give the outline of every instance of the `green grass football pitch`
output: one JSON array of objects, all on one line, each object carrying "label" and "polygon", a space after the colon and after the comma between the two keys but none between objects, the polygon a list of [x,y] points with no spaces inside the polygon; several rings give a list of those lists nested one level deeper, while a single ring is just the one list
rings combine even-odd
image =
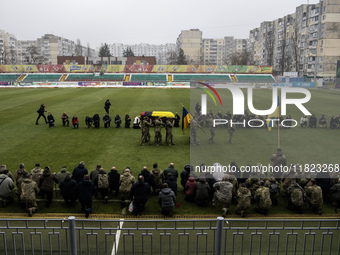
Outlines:
[{"label": "green grass football pitch", "polygon": [[[190,102],[191,93],[189,89],[133,88],[38,88],[34,89],[24,88],[0,89],[0,125],[1,131],[0,164],[6,164],[13,174],[21,163],[25,163],[26,169],[31,170],[38,161],[43,166],[50,166],[53,172],[59,172],[62,166],[66,165],[70,173],[83,160],[89,172],[99,164],[108,172],[114,165],[121,173],[128,165],[136,177],[145,165],[150,169],[156,161],[161,169],[167,168],[171,161],[180,172],[190,161],[190,156],[189,127],[183,136],[181,128],[173,128],[174,146],[139,146],[141,130],[125,129],[124,124],[118,129],[112,125],[110,129],[104,129],[102,122],[100,129],[88,129],[85,125],[85,117],[97,113],[102,117],[104,113],[104,102],[109,98],[112,104],[110,114],[112,118],[119,113],[124,120],[125,114],[129,114],[132,119],[144,111],[153,111],[151,110],[178,112],[182,119],[182,104],[189,110],[194,111],[195,100]],[[274,129],[270,132],[263,128],[255,129],[241,128],[236,130],[233,140],[234,144],[228,145],[225,150],[214,151],[214,145],[207,143],[210,136],[209,128],[205,128],[206,135],[201,130],[197,131],[201,146],[196,146],[207,151],[200,160],[208,165],[218,162],[226,166],[233,160],[240,166],[248,164],[254,165],[258,163],[270,164],[270,155],[276,151],[278,131]],[[288,164],[292,163],[339,164],[338,150],[340,141],[338,129],[320,128],[314,129],[297,127],[280,131],[280,143]],[[333,90],[311,90],[312,96],[310,101],[304,106],[319,118],[324,113],[329,121],[331,116],[340,114],[339,105],[340,92]],[[265,110],[271,106],[271,90],[254,90],[254,106]],[[56,122],[55,128],[49,128],[41,118],[36,126],[37,110],[42,103],[46,103],[46,110],[54,115]],[[208,101],[208,108],[215,113],[220,110],[224,113],[232,110],[231,94],[222,94],[223,107],[215,106],[212,101]],[[81,122],[78,130],[62,126],[60,116],[65,110],[71,118],[75,113]],[[218,212],[214,209],[205,209],[182,206],[178,213],[184,214],[199,213],[208,214]],[[227,143],[228,137],[225,129],[216,128],[216,143]],[[60,212],[73,210],[53,204],[49,209],[41,207],[43,212]],[[298,121],[303,114],[295,107],[289,106],[286,111]],[[99,205],[101,213],[119,213],[119,205],[115,208]],[[159,214],[156,198],[151,207],[146,214]],[[184,196],[179,194],[179,201],[185,205]],[[151,141],[153,142],[153,129],[151,129]],[[13,211],[18,211],[17,207],[12,207]],[[165,130],[163,129],[163,141],[165,137]],[[183,189],[178,181],[179,190]],[[277,209],[277,213],[283,212]]]}]

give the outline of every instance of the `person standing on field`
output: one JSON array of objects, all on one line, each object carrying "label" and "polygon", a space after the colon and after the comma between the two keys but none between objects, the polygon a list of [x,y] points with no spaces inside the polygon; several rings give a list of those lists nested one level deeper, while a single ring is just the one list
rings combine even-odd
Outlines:
[{"label": "person standing on field", "polygon": [[38,125],[38,120],[41,118],[39,117],[43,117],[45,121],[46,125],[48,122],[44,113],[48,111],[45,110],[45,104],[41,104],[40,108],[37,110],[38,115],[39,114],[37,119],[36,121],[36,125]]}]

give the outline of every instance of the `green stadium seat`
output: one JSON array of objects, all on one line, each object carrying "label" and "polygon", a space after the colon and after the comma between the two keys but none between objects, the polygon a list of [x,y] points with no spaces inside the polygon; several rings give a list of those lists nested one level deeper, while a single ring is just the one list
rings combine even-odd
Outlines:
[{"label": "green stadium seat", "polygon": [[60,79],[62,75],[63,74],[27,74],[27,76],[21,81],[24,82],[58,82]]},{"label": "green stadium seat", "polygon": [[186,82],[195,81],[214,82],[231,82],[230,76],[228,75],[223,75],[205,74],[173,74],[173,81],[176,82]]},{"label": "green stadium seat", "polygon": [[249,83],[271,83],[275,82],[275,80],[272,75],[257,75],[253,74],[255,75],[236,75],[238,82]]},{"label": "green stadium seat", "polygon": [[20,76],[20,74],[0,74],[0,82],[15,82]]},{"label": "green stadium seat", "polygon": [[67,78],[66,77],[66,81],[123,81],[125,75],[123,74],[107,74],[96,76],[98,75],[88,74],[69,74]]},{"label": "green stadium seat", "polygon": [[167,82],[167,75],[165,74],[131,74],[131,78],[130,81],[135,82]]}]

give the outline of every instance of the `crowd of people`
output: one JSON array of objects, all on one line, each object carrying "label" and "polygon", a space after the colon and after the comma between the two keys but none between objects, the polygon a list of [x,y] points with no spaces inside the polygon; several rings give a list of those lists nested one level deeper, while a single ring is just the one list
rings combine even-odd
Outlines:
[{"label": "crowd of people", "polygon": [[[228,128],[229,138],[228,143],[233,143],[232,140],[236,128],[242,128],[257,127],[268,128],[268,116],[262,116],[251,114],[246,110],[243,115],[233,115],[228,111],[224,114],[220,111],[216,114],[214,114],[211,109],[206,115],[202,115],[200,103],[196,103],[195,110],[192,114],[192,117],[190,125],[190,141],[191,145],[201,145],[197,137],[197,128],[203,129],[204,128],[209,128],[210,134],[208,141],[210,143],[214,143],[215,132],[215,128]],[[281,114],[274,123],[284,129],[288,129],[294,126],[300,125],[301,128],[307,127],[312,128],[327,128],[328,126],[332,129],[340,128],[340,115],[332,116],[329,122],[323,113],[319,119],[313,114],[308,118],[304,114],[299,121],[293,121],[291,115],[288,115],[284,118]],[[214,120],[220,120],[219,122],[214,122]],[[221,120],[226,122],[224,124]]]},{"label": "crowd of people", "polygon": [[[173,137],[172,130],[173,127],[179,127],[180,117],[176,111],[175,118],[161,118],[157,116],[153,118],[146,116],[142,118],[140,116],[136,116],[133,121],[133,129],[141,129],[142,132],[140,141],[140,145],[144,145],[145,142],[151,145],[151,136],[149,131],[150,127],[154,127],[155,136],[154,143],[157,146],[162,145],[162,140],[161,127],[165,127],[166,131],[166,135],[165,142],[168,145],[175,145],[173,141]],[[53,128],[55,124],[55,120],[52,114],[48,111],[47,120],[45,114],[45,104],[41,104],[40,108],[37,111],[39,115],[36,121],[36,126],[41,116],[44,118],[46,124],[49,124],[49,128]],[[99,129],[101,121],[99,114],[95,114],[92,116],[85,116],[85,123],[88,128],[92,128],[93,127]],[[104,107],[105,113],[102,119],[105,128],[110,128],[112,119],[109,114],[109,111],[111,104],[108,98],[105,103]],[[70,123],[70,119],[69,115],[64,111],[62,115],[61,114],[62,125],[68,127]],[[116,128],[120,128],[122,123],[122,117],[117,113],[114,119],[114,123]],[[72,128],[79,128],[79,119],[75,114],[71,120]],[[125,116],[125,128],[130,128],[131,122],[131,118],[128,113]]]},{"label": "crowd of people", "polygon": [[[237,171],[223,172],[214,172],[206,171],[206,166],[202,164],[198,173],[194,171],[193,167],[188,163],[180,174],[172,162],[167,169],[159,170],[158,164],[154,163],[150,171],[145,165],[140,173],[134,173],[128,166],[120,174],[115,166],[107,173],[99,163],[93,171],[88,171],[82,160],[71,174],[64,165],[59,173],[52,173],[50,167],[41,168],[38,162],[32,170],[27,171],[24,164],[20,164],[18,169],[13,176],[6,166],[2,165],[0,169],[0,195],[4,207],[14,201],[13,192],[17,195],[18,202],[27,210],[29,217],[38,209],[36,201],[39,194],[45,201],[45,206],[49,207],[52,202],[55,185],[57,185],[67,206],[73,206],[77,199],[81,203],[81,211],[85,212],[85,217],[89,217],[93,209],[92,201],[94,197],[107,203],[110,192],[114,196],[119,196],[121,200],[121,208],[127,207],[135,215],[142,213],[151,194],[158,195],[158,200],[162,214],[171,217],[177,204],[175,199],[178,194],[178,182],[182,187],[181,192],[184,192],[186,202],[196,203],[200,206],[207,206],[212,205],[222,210],[222,216],[226,216],[232,203],[236,204],[235,213],[245,217],[253,203],[255,212],[267,215],[270,211],[271,206],[277,206],[280,195],[285,199],[287,208],[303,214],[303,208],[306,207],[318,214],[322,214],[322,206],[324,201],[332,202],[338,212],[340,205],[340,175],[338,171],[333,176],[323,172],[312,178],[296,175],[296,171],[291,171],[301,166],[291,164],[290,171],[283,174],[278,178],[261,174],[261,163],[256,166],[257,172],[241,172],[234,161],[230,165]],[[286,164],[286,159],[279,148],[271,158],[273,166]]]}]

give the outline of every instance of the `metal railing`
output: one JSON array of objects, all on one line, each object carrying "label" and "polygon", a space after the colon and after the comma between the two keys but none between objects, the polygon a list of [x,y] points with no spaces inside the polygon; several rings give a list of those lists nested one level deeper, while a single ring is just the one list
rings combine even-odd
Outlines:
[{"label": "metal railing", "polygon": [[277,220],[271,219],[224,219],[220,217],[214,220],[94,220],[77,220],[72,216],[63,220],[58,219],[0,219],[0,254],[8,255],[15,254],[61,254],[65,255],[90,254],[206,254],[340,254],[340,221],[336,219],[281,219]]}]

